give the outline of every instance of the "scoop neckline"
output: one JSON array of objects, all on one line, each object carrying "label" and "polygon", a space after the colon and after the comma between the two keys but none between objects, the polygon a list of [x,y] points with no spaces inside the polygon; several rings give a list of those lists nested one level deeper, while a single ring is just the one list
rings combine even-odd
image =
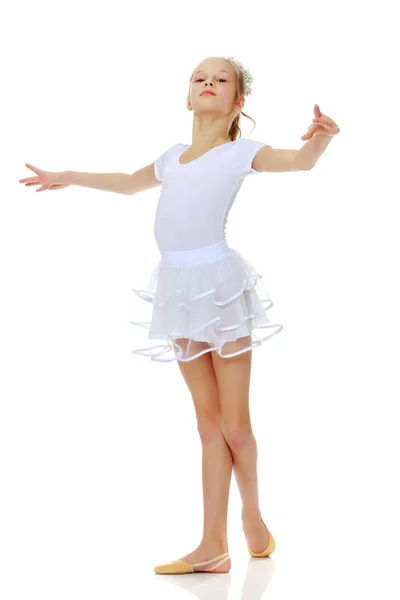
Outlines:
[{"label": "scoop neckline", "polygon": [[199,160],[218,148],[231,144],[235,143],[239,138],[235,139],[237,140],[231,140],[230,142],[226,142],[222,144],[215,146],[198,157],[186,163],[182,163],[181,164],[180,159],[183,153],[190,146],[185,144],[182,150],[178,156],[178,157],[177,161],[180,166],[184,166],[189,165]]}]

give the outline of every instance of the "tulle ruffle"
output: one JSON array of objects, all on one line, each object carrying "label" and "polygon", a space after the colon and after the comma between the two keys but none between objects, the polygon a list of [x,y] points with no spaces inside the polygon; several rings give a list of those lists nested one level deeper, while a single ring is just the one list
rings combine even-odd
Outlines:
[{"label": "tulle ruffle", "polygon": [[131,323],[146,332],[146,341],[151,341],[148,347],[132,349],[132,353],[148,357],[152,360],[163,362],[179,360],[183,362],[191,361],[207,352],[216,351],[222,358],[229,358],[257,347],[283,329],[283,324],[271,323],[266,312],[272,308],[273,303],[259,273],[252,264],[231,247],[229,253],[222,257],[188,266],[178,266],[166,264],[160,261],[152,272],[147,288],[133,290],[140,303],[136,311],[141,320],[132,320]]}]

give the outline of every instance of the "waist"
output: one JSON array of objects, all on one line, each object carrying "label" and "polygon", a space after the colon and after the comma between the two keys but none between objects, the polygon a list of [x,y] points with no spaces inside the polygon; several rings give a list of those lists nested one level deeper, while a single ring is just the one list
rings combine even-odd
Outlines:
[{"label": "waist", "polygon": [[216,243],[211,245],[190,250],[174,251],[170,251],[160,250],[161,258],[161,262],[164,264],[174,266],[188,266],[204,262],[212,261],[221,258],[230,253],[231,249],[227,243],[225,238],[223,238]]}]

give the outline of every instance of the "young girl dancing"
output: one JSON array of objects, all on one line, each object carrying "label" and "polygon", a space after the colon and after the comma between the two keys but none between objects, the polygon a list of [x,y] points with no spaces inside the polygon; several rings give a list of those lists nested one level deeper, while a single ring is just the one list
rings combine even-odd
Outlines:
[{"label": "young girl dancing", "polygon": [[[190,145],[177,143],[165,150],[155,162],[131,174],[109,173],[48,172],[26,164],[37,175],[19,180],[29,186],[41,184],[36,191],[55,190],[71,185],[76,185],[131,195],[162,184],[154,224],[154,232],[161,259],[152,272],[147,289],[133,289],[151,311],[149,321],[131,321],[134,325],[148,329],[149,348],[134,349],[133,353],[158,361],[176,361],[192,397],[202,446],[202,470],[204,519],[202,540],[195,550],[178,559],[155,567],[155,573],[180,574],[206,571],[216,573],[228,572],[231,566],[227,536],[227,517],[229,490],[233,468],[242,500],[242,525],[251,557],[267,557],[275,550],[275,540],[262,519],[258,495],[257,466],[257,448],[249,411],[249,396],[252,350],[283,329],[283,325],[270,323],[266,313],[273,304],[256,268],[237,251],[228,245],[225,234],[228,215],[239,190],[246,176],[263,172],[303,171],[311,169],[339,130],[335,122],[314,106],[314,119],[302,139],[307,141],[300,150],[274,149],[265,143],[241,137],[239,123],[246,96],[250,94],[253,77],[234,57],[209,57],[195,67],[189,81],[187,108],[193,112],[192,141]],[[258,330],[265,330],[265,335],[258,337]]]}]

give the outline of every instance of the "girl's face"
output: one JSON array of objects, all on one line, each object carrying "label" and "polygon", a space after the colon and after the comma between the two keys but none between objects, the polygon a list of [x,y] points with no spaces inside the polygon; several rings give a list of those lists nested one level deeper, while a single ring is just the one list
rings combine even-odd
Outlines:
[{"label": "girl's face", "polygon": [[[212,59],[211,58],[202,62],[195,70],[191,79],[188,102],[188,107],[199,113],[203,114],[220,113],[227,114],[231,112],[235,105],[236,95],[236,80],[237,76],[235,68],[228,61],[221,59]],[[203,93],[208,90],[212,91],[214,95]]]}]

